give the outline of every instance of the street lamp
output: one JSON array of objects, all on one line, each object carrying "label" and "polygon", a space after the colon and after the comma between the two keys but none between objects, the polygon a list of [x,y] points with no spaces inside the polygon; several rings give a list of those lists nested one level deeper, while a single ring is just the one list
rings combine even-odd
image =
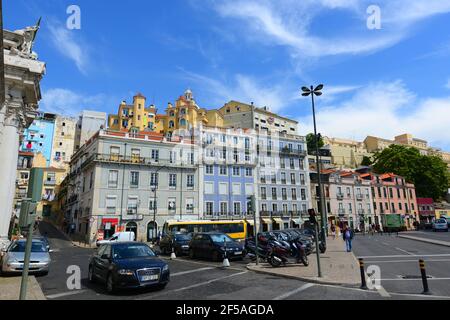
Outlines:
[{"label": "street lamp", "polygon": [[152,191],[154,192],[153,211],[153,229],[152,234],[153,240],[152,240],[154,244],[154,242],[156,238],[156,219],[157,207],[156,202],[157,204],[156,194],[158,186],[158,173],[163,169],[168,167],[165,166],[161,166],[161,167],[157,169],[154,173],[155,173],[155,177],[154,186],[152,187]]},{"label": "street lamp", "polygon": [[323,197],[323,193],[321,179],[321,164],[319,160],[319,145],[316,122],[315,109],[315,105],[314,96],[321,96],[322,94],[321,90],[323,89],[324,85],[320,84],[315,89],[312,85],[310,88],[306,87],[302,87],[302,96],[306,97],[311,95],[312,101],[312,106],[313,116],[315,141],[316,153],[316,158],[318,178],[319,196],[319,200],[321,204],[322,236],[322,240],[324,245],[326,245],[326,231],[327,226],[325,204],[325,198]]}]

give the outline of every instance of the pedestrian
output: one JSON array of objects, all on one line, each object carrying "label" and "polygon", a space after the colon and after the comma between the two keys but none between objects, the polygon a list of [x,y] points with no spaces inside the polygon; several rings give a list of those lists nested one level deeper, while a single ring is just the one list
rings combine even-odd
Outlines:
[{"label": "pedestrian", "polygon": [[352,250],[352,242],[354,237],[354,233],[352,229],[347,226],[346,225],[343,234],[343,238],[346,244],[346,248],[347,252],[351,252]]},{"label": "pedestrian", "polygon": [[331,233],[333,237],[333,239],[336,239],[336,228],[334,224],[331,224]]}]

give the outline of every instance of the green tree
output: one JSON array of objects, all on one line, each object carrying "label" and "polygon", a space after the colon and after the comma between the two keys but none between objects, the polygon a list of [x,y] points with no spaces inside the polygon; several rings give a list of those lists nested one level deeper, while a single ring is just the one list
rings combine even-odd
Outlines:
[{"label": "green tree", "polygon": [[429,197],[437,200],[443,197],[450,186],[449,179],[449,174],[446,163],[440,158],[436,156],[421,155],[418,149],[411,147],[407,147],[399,145],[391,145],[390,147],[378,153],[374,157],[374,163],[373,168],[376,173],[389,173],[391,172],[404,177],[406,180],[415,184],[417,195],[420,197]]},{"label": "green tree", "polygon": [[[306,140],[307,144],[308,152],[310,155],[315,154],[316,148],[316,138],[314,134],[315,133],[311,133],[306,136]],[[319,132],[318,137],[319,137],[318,142],[319,149],[323,147],[324,146],[324,142],[322,137]]]},{"label": "green tree", "polygon": [[373,162],[370,157],[366,156],[364,156],[361,163],[362,166],[370,166],[374,163]]}]

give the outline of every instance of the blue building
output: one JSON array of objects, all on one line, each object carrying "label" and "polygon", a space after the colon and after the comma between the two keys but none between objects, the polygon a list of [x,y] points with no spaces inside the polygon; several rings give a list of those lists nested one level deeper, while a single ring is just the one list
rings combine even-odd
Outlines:
[{"label": "blue building", "polygon": [[55,129],[56,115],[48,113],[39,113],[38,115],[29,128],[25,129],[24,134],[23,141],[20,147],[20,151],[24,152],[41,153],[43,154],[46,160],[46,165],[49,166],[51,161],[53,145],[53,140]]}]

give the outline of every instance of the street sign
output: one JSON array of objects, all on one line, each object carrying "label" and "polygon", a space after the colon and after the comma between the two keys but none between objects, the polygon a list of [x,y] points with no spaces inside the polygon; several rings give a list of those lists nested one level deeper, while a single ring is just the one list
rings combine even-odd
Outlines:
[{"label": "street sign", "polygon": [[37,203],[32,202],[28,201],[24,201],[21,205],[21,209],[19,219],[19,227],[22,228],[28,228],[32,226],[33,225],[36,218],[36,213]]}]

